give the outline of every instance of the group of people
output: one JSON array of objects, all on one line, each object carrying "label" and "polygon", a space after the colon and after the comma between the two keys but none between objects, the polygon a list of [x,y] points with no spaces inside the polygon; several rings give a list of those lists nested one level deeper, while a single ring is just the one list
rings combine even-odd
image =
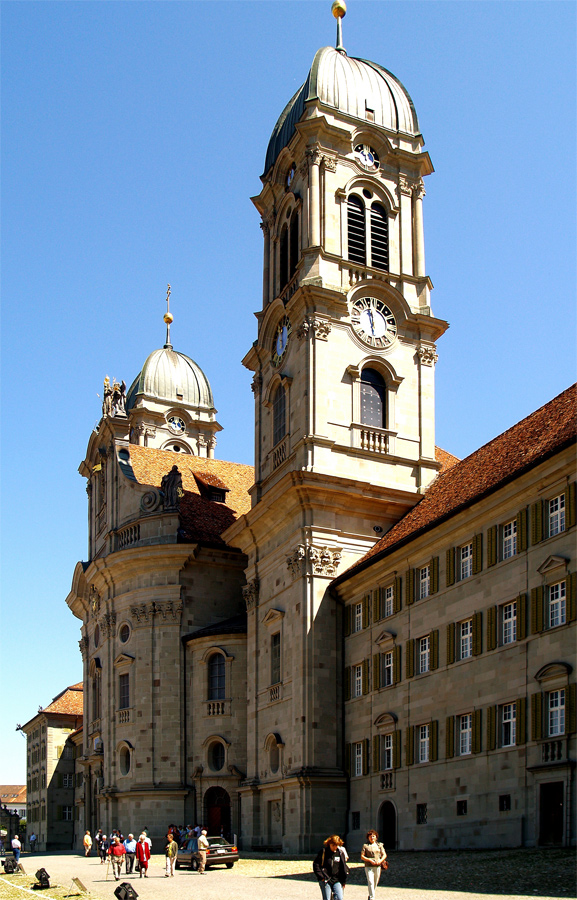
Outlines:
[{"label": "group of people", "polygon": [[[84,853],[86,857],[90,856],[94,845],[101,864],[111,863],[115,880],[119,880],[124,862],[126,875],[133,874],[135,865],[140,877],[147,877],[152,844],[146,828],[136,841],[132,833],[125,839],[119,829],[114,829],[109,837],[99,828],[93,840],[90,831],[86,831],[83,840]],[[199,865],[198,870],[201,875],[205,873],[207,851],[209,847],[207,836],[207,830],[197,825],[193,828],[191,824],[185,829],[170,824],[168,828],[165,849],[165,877],[173,876],[179,848],[183,842],[191,838],[196,838],[198,842]]]},{"label": "group of people", "polygon": [[[319,882],[323,900],[331,900],[331,894],[335,900],[343,900],[343,889],[345,885],[350,871],[347,862],[349,858],[343,842],[339,835],[334,834],[325,840],[313,863],[313,870]],[[372,828],[366,835],[366,842],[362,848],[360,857],[365,867],[365,872],[368,888],[368,900],[374,900],[376,888],[382,871],[388,869],[387,855],[383,844],[379,842],[379,834]]]}]

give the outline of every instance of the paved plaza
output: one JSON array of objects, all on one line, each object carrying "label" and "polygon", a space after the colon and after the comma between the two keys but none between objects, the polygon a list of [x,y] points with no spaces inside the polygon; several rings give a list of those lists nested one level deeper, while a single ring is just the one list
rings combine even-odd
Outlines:
[{"label": "paved plaza", "polygon": [[[575,888],[575,852],[568,850],[505,850],[415,853],[398,852],[389,854],[390,870],[382,879],[377,892],[377,900],[502,900],[506,898],[573,898],[577,896]],[[217,868],[209,870],[202,876],[187,870],[178,870],[173,878],[164,878],[164,857],[152,856],[148,879],[122,876],[121,881],[130,880],[142,900],[220,900],[288,898],[318,900],[321,895],[312,872],[312,860],[308,858],[277,858],[253,854],[239,861],[232,870]],[[117,885],[110,872],[93,857],[85,858],[76,854],[38,854],[25,854],[22,859],[27,876],[0,876],[0,900],[25,897],[35,871],[44,866],[51,877],[51,883],[61,887],[42,892],[42,898],[64,898],[70,889],[70,899],[81,896],[71,882],[74,875],[89,889],[92,900],[113,900]],[[346,900],[366,900],[367,894],[363,866],[351,860],[352,873],[345,892]]]}]

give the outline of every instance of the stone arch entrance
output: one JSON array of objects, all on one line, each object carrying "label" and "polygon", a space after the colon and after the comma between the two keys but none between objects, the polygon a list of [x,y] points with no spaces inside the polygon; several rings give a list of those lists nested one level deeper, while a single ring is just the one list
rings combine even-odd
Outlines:
[{"label": "stone arch entrance", "polygon": [[386,850],[392,850],[396,849],[397,843],[397,819],[395,805],[390,801],[386,801],[382,805],[379,811],[379,823],[378,828],[380,839]]},{"label": "stone arch entrance", "polygon": [[219,836],[222,830],[226,838],[230,840],[231,832],[231,805],[230,796],[224,788],[215,786],[208,789],[204,798],[204,820],[209,836]]}]

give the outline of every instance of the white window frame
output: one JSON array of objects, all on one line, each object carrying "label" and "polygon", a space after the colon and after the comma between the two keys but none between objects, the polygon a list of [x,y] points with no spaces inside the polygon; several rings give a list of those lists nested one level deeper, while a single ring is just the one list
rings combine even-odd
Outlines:
[{"label": "white window frame", "polygon": [[472,712],[459,716],[459,756],[471,755],[472,751]]},{"label": "white window frame", "polygon": [[459,564],[460,580],[463,580],[469,577],[473,574],[473,543],[469,542],[459,548]]},{"label": "white window frame", "polygon": [[363,751],[362,742],[358,742],[354,744],[354,773],[355,777],[362,776],[363,772]]},{"label": "white window frame", "polygon": [[427,673],[430,669],[430,634],[418,639],[418,652],[419,674]]},{"label": "white window frame", "polygon": [[389,686],[393,684],[393,651],[388,651],[383,654],[383,686]]},{"label": "white window frame", "polygon": [[503,525],[502,544],[502,556],[503,560],[511,558],[517,554],[517,521],[515,519]]},{"label": "white window frame", "polygon": [[392,616],[393,612],[394,590],[392,586],[385,587],[384,595],[384,599],[383,616],[386,617]]},{"label": "white window frame", "polygon": [[565,734],[565,689],[559,689],[548,693],[547,701],[548,731],[548,736],[553,737],[560,736]]},{"label": "white window frame", "polygon": [[430,741],[430,731],[429,724],[417,726],[417,755],[419,763],[425,763],[429,761]]},{"label": "white window frame", "polygon": [[511,747],[516,745],[516,702],[504,704],[501,709],[501,747]]},{"label": "white window frame", "polygon": [[382,766],[383,770],[391,770],[393,767],[393,734],[383,734],[382,751]]},{"label": "white window frame", "polygon": [[362,664],[353,666],[353,697],[358,697],[362,696],[363,667]]},{"label": "white window frame", "polygon": [[503,605],[501,612],[502,645],[508,645],[516,642],[517,638],[517,605],[516,600]]},{"label": "white window frame", "polygon": [[74,788],[74,774],[64,773],[63,776],[63,780],[62,784],[63,788]]},{"label": "white window frame", "polygon": [[472,657],[473,643],[473,620],[471,618],[459,623],[459,659],[467,659]]},{"label": "white window frame", "polygon": [[422,567],[418,569],[419,587],[419,599],[424,599],[430,595],[430,564]]},{"label": "white window frame", "polygon": [[354,605],[353,632],[357,633],[361,631],[363,626],[363,603],[359,602]]},{"label": "white window frame", "polygon": [[553,536],[565,531],[565,494],[563,493],[549,500],[548,507],[548,535]]},{"label": "white window frame", "polygon": [[69,805],[62,806],[62,821],[73,821],[73,807]]},{"label": "white window frame", "polygon": [[561,581],[549,586],[548,591],[548,628],[554,628],[566,624],[566,581]]}]

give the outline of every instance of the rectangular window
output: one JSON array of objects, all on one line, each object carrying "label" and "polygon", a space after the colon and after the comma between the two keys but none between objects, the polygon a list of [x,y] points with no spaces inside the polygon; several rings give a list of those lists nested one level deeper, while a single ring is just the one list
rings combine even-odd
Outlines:
[{"label": "rectangular window", "polygon": [[566,623],[566,582],[562,581],[549,587],[548,622],[548,627],[553,628]]},{"label": "rectangular window", "polygon": [[394,587],[390,586],[385,589],[384,593],[383,616],[386,617],[393,615],[393,588]]},{"label": "rectangular window", "polygon": [[554,736],[563,735],[565,732],[565,689],[553,691],[548,694],[548,736]]},{"label": "rectangular window", "polygon": [[472,576],[473,548],[472,542],[460,547],[459,551],[460,567],[460,579],[462,580]]},{"label": "rectangular window", "polygon": [[515,746],[516,741],[516,703],[511,703],[503,705],[501,719],[501,747]]},{"label": "rectangular window", "polygon": [[499,812],[511,811],[511,794],[499,795]]},{"label": "rectangular window", "polygon": [[418,640],[418,657],[419,673],[424,673],[429,671],[430,661],[430,636],[428,635]]},{"label": "rectangular window", "polygon": [[119,709],[125,709],[129,708],[130,704],[129,679],[129,674],[121,674],[119,677]]},{"label": "rectangular window", "polygon": [[391,651],[383,654],[383,686],[387,686],[392,685],[393,681],[393,652]]},{"label": "rectangular window", "polygon": [[383,736],[383,744],[382,769],[389,770],[393,768],[393,737],[391,733]]},{"label": "rectangular window", "polygon": [[463,816],[467,815],[467,800],[457,800],[456,810],[457,816]]},{"label": "rectangular window", "polygon": [[472,714],[464,714],[459,717],[459,755],[469,755],[472,751]]},{"label": "rectangular window", "polygon": [[353,667],[353,697],[360,697],[362,694],[362,665],[357,665]]},{"label": "rectangular window", "polygon": [[503,645],[512,643],[516,641],[517,635],[516,601],[506,604],[502,608],[502,643]]},{"label": "rectangular window", "polygon": [[459,624],[459,659],[466,659],[472,657],[473,643],[473,623],[471,618],[460,623]]},{"label": "rectangular window", "polygon": [[549,531],[549,536],[555,535],[565,530],[565,494],[562,494],[549,501],[549,515],[548,519]]},{"label": "rectangular window", "polygon": [[517,549],[517,524],[516,519],[503,525],[503,535],[502,558],[507,559],[516,555]]},{"label": "rectangular window", "polygon": [[363,616],[363,603],[357,603],[354,607],[354,624],[353,631],[358,632],[362,630]]},{"label": "rectangular window", "polygon": [[271,636],[271,684],[278,684],[281,679],[281,638],[280,633],[276,633]]},{"label": "rectangular window", "polygon": [[422,599],[430,595],[430,566],[428,565],[418,569],[419,591],[419,598]]},{"label": "rectangular window", "polygon": [[73,821],[73,806],[62,806],[62,819],[65,821]]},{"label": "rectangular window", "polygon": [[427,824],[427,803],[417,804],[417,815],[416,819],[417,825]]},{"label": "rectangular window", "polygon": [[354,776],[361,776],[363,773],[362,746],[362,742],[354,743]]},{"label": "rectangular window", "polygon": [[429,761],[429,724],[423,725],[417,727],[417,742],[418,762],[423,763]]},{"label": "rectangular window", "polygon": [[74,786],[74,778],[73,774],[64,774],[63,777],[63,787],[66,788],[73,788]]},{"label": "rectangular window", "polygon": [[74,758],[74,749],[72,745],[65,745],[63,749],[62,758],[65,759],[70,760]]}]

